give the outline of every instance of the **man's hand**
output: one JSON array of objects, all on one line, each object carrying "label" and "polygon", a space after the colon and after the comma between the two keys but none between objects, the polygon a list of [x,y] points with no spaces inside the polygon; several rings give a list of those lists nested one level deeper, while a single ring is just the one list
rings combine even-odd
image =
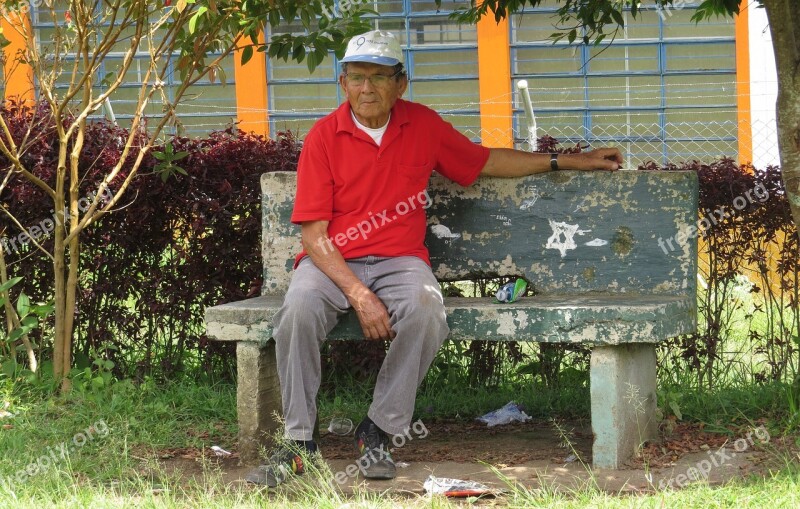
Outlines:
[{"label": "man's hand", "polygon": [[623,162],[622,153],[616,148],[599,148],[588,152],[573,154],[559,154],[558,159],[559,169],[587,171],[599,170],[614,171],[619,169]]},{"label": "man's hand", "polygon": [[301,232],[303,246],[315,265],[340,288],[356,313],[366,338],[370,340],[392,340],[395,336],[395,332],[391,329],[388,312],[382,301],[360,281],[350,269],[339,251],[333,244],[328,241],[327,233],[328,221],[310,221],[302,223]]},{"label": "man's hand", "polygon": [[347,297],[356,313],[365,336],[369,340],[392,340],[396,334],[392,329],[390,324],[388,312],[384,304],[374,293],[364,286],[360,286],[352,291]]}]

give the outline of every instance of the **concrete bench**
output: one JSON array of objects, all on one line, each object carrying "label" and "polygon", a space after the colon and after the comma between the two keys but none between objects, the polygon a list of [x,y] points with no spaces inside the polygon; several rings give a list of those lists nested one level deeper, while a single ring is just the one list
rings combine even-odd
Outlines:
[{"label": "concrete bench", "polygon": [[[591,417],[594,436],[593,465],[598,468],[618,468],[643,442],[656,436],[656,343],[671,337],[695,331],[697,252],[694,231],[698,210],[698,187],[696,175],[690,172],[647,172],[631,171],[586,173],[563,171],[516,179],[483,178],[467,189],[434,174],[429,184],[428,243],[435,274],[440,281],[455,281],[477,276],[525,276],[536,294],[511,304],[495,304],[494,299],[445,298],[452,340],[526,341],[591,344]],[[300,247],[299,228],[290,223],[297,175],[288,171],[262,175],[264,282],[262,296],[206,309],[207,335],[216,340],[237,342],[239,445],[243,463],[256,462],[260,446],[276,428],[272,413],[282,411],[272,336],[272,319],[280,306],[292,274],[293,257]],[[329,339],[363,340],[356,316],[350,312],[331,333]]]}]

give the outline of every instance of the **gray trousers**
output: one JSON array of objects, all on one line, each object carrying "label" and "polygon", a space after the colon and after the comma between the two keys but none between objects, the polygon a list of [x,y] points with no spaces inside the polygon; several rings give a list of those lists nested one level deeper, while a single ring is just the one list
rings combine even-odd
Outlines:
[{"label": "gray trousers", "polygon": [[[347,261],[348,266],[365,285],[377,295],[387,308],[392,328],[396,333],[379,373],[368,415],[372,421],[389,434],[402,434],[411,424],[417,390],[437,352],[449,332],[440,288],[428,264],[416,257],[383,258],[371,256]],[[345,295],[328,277],[317,268],[309,257],[304,257],[294,273],[282,307],[276,316],[273,335],[276,342],[276,351],[285,423],[285,437],[295,440],[311,440],[317,412],[316,398],[321,378],[320,346],[341,316],[351,308]]]}]

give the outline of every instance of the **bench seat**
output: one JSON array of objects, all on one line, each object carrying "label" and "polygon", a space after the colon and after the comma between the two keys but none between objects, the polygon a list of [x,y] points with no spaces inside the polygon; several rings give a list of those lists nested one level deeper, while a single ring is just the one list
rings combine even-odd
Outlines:
[{"label": "bench seat", "polygon": [[[669,295],[609,294],[598,293],[593,295],[553,294],[523,298],[513,303],[498,304],[493,298],[445,298],[448,325],[451,329],[449,338],[455,340],[505,340],[602,345],[610,345],[634,343],[656,343],[668,338],[693,331],[696,314],[695,303],[686,297]],[[208,308],[205,319],[209,336],[221,341],[254,341],[264,345],[272,336],[272,321],[283,300],[282,296],[262,296]],[[363,336],[357,317],[351,312],[344,317],[329,335],[329,339],[359,340]]]}]

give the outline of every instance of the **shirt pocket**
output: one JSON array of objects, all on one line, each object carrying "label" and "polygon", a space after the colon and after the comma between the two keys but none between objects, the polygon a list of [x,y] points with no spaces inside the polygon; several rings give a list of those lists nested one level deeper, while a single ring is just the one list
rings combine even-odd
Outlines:
[{"label": "shirt pocket", "polygon": [[427,164],[400,164],[397,166],[398,172],[402,178],[406,179],[406,181],[402,183],[403,187],[409,186],[406,188],[421,190],[426,188],[432,172],[432,165],[425,163]]}]

